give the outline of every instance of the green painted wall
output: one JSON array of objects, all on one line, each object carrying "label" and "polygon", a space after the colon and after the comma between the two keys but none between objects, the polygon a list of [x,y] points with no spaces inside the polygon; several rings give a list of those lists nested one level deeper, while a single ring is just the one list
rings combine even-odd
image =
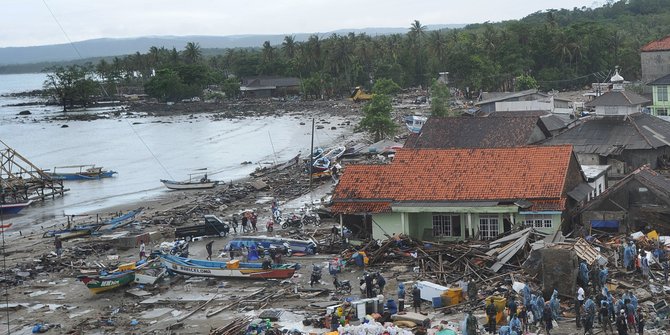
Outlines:
[{"label": "green painted wall", "polygon": [[373,222],[372,225],[372,235],[374,239],[386,239],[386,233],[390,236],[394,233],[398,234],[403,233],[401,222],[401,213],[381,213],[379,214],[374,214],[372,217]]},{"label": "green painted wall", "polygon": [[[669,111],[669,115],[670,115],[670,99],[668,99],[669,101],[659,101],[658,98],[658,89],[661,85],[653,85],[652,88],[653,100],[653,104],[651,108],[652,115],[658,116],[657,110],[661,108],[663,108]],[[668,93],[670,96],[670,86],[664,86],[667,87]]]}]

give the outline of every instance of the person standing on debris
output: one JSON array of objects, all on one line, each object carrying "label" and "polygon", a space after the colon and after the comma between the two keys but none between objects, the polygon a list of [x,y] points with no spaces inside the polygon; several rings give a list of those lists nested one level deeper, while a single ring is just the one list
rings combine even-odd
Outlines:
[{"label": "person standing on debris", "polygon": [[635,322],[635,313],[636,309],[630,299],[626,299],[625,302],[626,322],[627,320],[628,329],[632,331],[633,332],[635,332],[636,327]]},{"label": "person standing on debris", "polygon": [[542,318],[544,322],[545,330],[547,333],[547,335],[550,335],[550,332],[553,327],[552,323],[554,319],[553,318],[553,314],[551,306],[549,304],[545,304],[543,311]]},{"label": "person standing on debris", "polygon": [[642,251],[640,255],[641,257],[641,262],[640,260],[642,274],[645,280],[649,280],[650,274],[650,269],[646,251]]},{"label": "person standing on debris", "polygon": [[514,314],[511,318],[509,324],[510,327],[512,331],[518,333],[516,334],[521,333],[521,322],[516,314]]},{"label": "person standing on debris", "polygon": [[521,323],[521,334],[526,334],[529,330],[529,326],[528,311],[524,305],[522,305],[519,312],[518,317]]},{"label": "person standing on debris", "polygon": [[379,288],[379,294],[383,295],[385,284],[386,286],[386,281],[384,277],[380,274],[382,273],[377,272],[376,275],[376,282]]},{"label": "person standing on debris", "polygon": [[368,298],[372,298],[374,294],[373,293],[373,278],[370,274],[366,272],[364,275],[364,280],[366,293],[366,297]]},{"label": "person standing on debris", "polygon": [[593,335],[593,327],[596,313],[596,309],[594,301],[590,298],[585,300],[584,306],[585,316],[583,321],[584,327],[584,334],[588,333]]},{"label": "person standing on debris", "polygon": [[618,334],[619,335],[628,335],[628,328],[626,320],[625,311],[626,310],[621,309],[616,319],[616,326]]},{"label": "person standing on debris", "polygon": [[614,334],[610,318],[610,314],[609,310],[610,310],[607,300],[603,300],[600,302],[599,319],[601,327],[601,328],[606,335],[607,333],[607,329],[612,334]]},{"label": "person standing on debris", "polygon": [[55,251],[58,257],[60,257],[62,253],[62,242],[59,236],[55,236],[54,244],[55,248]]},{"label": "person standing on debris", "polygon": [[471,278],[467,285],[467,293],[468,299],[471,305],[472,305],[476,304],[478,291],[476,281],[472,278]]},{"label": "person standing on debris", "polygon": [[584,289],[580,286],[577,291],[576,301],[575,305],[576,321],[576,325],[577,329],[581,329],[581,309],[584,303],[585,298],[585,294]]},{"label": "person standing on debris", "polygon": [[473,311],[469,309],[466,321],[467,335],[475,335],[478,329],[478,323],[477,318],[473,315]]},{"label": "person standing on debris", "polygon": [[637,327],[637,331],[639,335],[644,335],[645,317],[641,307],[638,307],[637,310],[636,321]]},{"label": "person standing on debris", "polygon": [[510,321],[517,313],[517,309],[518,307],[514,297],[509,296],[509,302],[507,305],[507,307],[509,311],[508,316],[509,314]]},{"label": "person standing on debris", "polygon": [[421,292],[418,286],[418,285],[415,284],[412,291],[412,295],[414,311],[416,314],[416,312],[421,313]]},{"label": "person standing on debris", "polygon": [[488,319],[487,330],[491,333],[495,334],[496,328],[496,319],[497,311],[495,306],[494,299],[495,298],[491,297],[485,311]]},{"label": "person standing on debris", "polygon": [[212,247],[214,240],[211,240],[211,241],[207,243],[205,247],[206,247],[207,255],[207,260],[212,260]]},{"label": "person standing on debris", "polygon": [[146,257],[146,249],[144,241],[142,241],[140,245],[139,256],[140,261]]},{"label": "person standing on debris", "polygon": [[253,232],[257,232],[257,214],[254,212],[253,211],[250,215],[250,219],[249,220],[251,224],[251,228]]}]

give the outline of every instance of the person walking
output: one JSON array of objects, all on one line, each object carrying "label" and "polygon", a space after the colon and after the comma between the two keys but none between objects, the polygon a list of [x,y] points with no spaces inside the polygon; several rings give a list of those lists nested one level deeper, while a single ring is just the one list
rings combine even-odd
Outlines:
[{"label": "person walking", "polygon": [[253,232],[257,232],[257,214],[254,212],[252,212],[249,220],[251,224],[251,228]]},{"label": "person walking", "polygon": [[139,256],[140,261],[146,257],[146,248],[145,243],[143,240],[140,245]]},{"label": "person walking", "polygon": [[549,304],[545,304],[545,306],[543,310],[542,319],[544,322],[545,330],[547,333],[547,335],[550,335],[550,332],[553,327],[553,313],[551,308]]},{"label": "person walking", "polygon": [[608,334],[609,329],[609,333],[614,334],[610,318],[610,309],[607,300],[602,300],[600,309],[599,314],[601,328],[605,334]]},{"label": "person walking", "polygon": [[496,319],[497,311],[494,303],[494,299],[492,296],[489,301],[489,303],[485,310],[488,320],[487,328],[490,333],[495,334],[496,330]]},{"label": "person walking", "polygon": [[207,255],[207,260],[212,260],[212,247],[214,240],[211,240],[211,241],[207,243],[205,247],[206,247]]},{"label": "person walking", "polygon": [[237,235],[237,231],[238,223],[237,215],[233,215],[231,225],[235,234]]},{"label": "person walking", "polygon": [[247,215],[247,213],[244,213],[242,217],[241,223],[242,225],[242,231],[243,233],[247,233],[248,231],[248,225],[249,219]]},{"label": "person walking", "polygon": [[54,244],[55,248],[55,251],[58,257],[60,257],[62,253],[62,242],[59,236],[55,236]]},{"label": "person walking", "polygon": [[421,292],[418,286],[419,285],[414,285],[412,292],[413,304],[415,314],[416,312],[421,313]]},{"label": "person walking", "polygon": [[376,282],[379,287],[379,294],[383,295],[384,289],[384,288],[386,284],[385,278],[380,274],[382,273],[377,272],[376,275]]}]

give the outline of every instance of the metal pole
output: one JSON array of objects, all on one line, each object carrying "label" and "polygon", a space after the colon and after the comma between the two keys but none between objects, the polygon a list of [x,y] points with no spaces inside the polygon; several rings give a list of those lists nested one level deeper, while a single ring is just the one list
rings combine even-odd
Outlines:
[{"label": "metal pole", "polygon": [[311,143],[310,157],[309,174],[309,191],[311,192],[312,187],[313,173],[313,168],[314,160],[313,156],[314,148],[314,139],[315,123],[315,119],[313,118],[312,122]]}]

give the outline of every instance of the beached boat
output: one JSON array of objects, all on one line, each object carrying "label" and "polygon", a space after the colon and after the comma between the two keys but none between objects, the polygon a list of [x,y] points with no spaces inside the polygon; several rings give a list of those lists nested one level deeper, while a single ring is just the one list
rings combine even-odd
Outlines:
[{"label": "beached boat", "polygon": [[343,146],[338,146],[328,150],[323,156],[328,158],[331,162],[337,161],[345,152],[347,147]]},{"label": "beached boat", "polygon": [[261,263],[243,263],[238,260],[234,260],[227,262],[200,260],[180,257],[172,255],[166,255],[164,254],[160,256],[162,262],[168,270],[184,275],[195,276],[214,277],[237,278],[262,279],[284,279],[291,278],[299,266],[295,263],[279,264],[272,264],[269,269],[264,269]]},{"label": "beached boat", "polygon": [[124,226],[129,224],[134,221],[136,215],[142,212],[143,208],[138,208],[138,209],[130,211],[124,214],[120,215],[102,223],[104,230],[113,230]]},{"label": "beached boat", "polygon": [[83,282],[91,292],[95,294],[125,286],[134,281],[135,277],[135,270],[129,270],[127,271],[118,272],[102,275],[81,275],[77,277],[78,280]]},{"label": "beached boat", "polygon": [[325,171],[330,169],[331,165],[331,160],[328,158],[324,156],[314,161],[312,168],[312,173],[320,172]]},{"label": "beached boat", "polygon": [[17,214],[23,209],[28,206],[32,203],[32,200],[29,200],[29,201],[21,203],[6,203],[0,204],[0,215],[10,215]]},{"label": "beached boat", "polygon": [[203,189],[207,189],[215,187],[216,183],[217,182],[206,179],[207,180],[193,181],[189,181],[181,182],[169,180],[160,180],[168,189],[177,190],[184,190]]},{"label": "beached boat", "polygon": [[70,229],[52,230],[47,231],[43,234],[43,238],[48,238],[58,236],[61,240],[65,240],[90,235],[101,227],[101,224],[94,224],[90,225],[76,226]]},{"label": "beached boat", "polygon": [[322,148],[318,147],[314,149],[312,155],[312,159],[315,160],[319,158],[324,155],[325,150]]},{"label": "beached boat", "polygon": [[[61,180],[88,180],[106,178],[111,177],[118,172],[105,169],[104,171],[102,167],[97,167],[94,165],[76,165],[70,166],[54,167],[53,172],[46,172],[51,178]],[[56,171],[61,168],[61,171]]]},{"label": "beached boat", "polygon": [[405,119],[405,123],[408,130],[413,133],[419,133],[423,125],[427,120],[427,117],[415,115],[410,115],[412,116],[406,116]]},{"label": "beached boat", "polygon": [[239,250],[243,248],[252,248],[250,247],[262,248],[266,250],[273,248],[289,248],[289,254],[315,254],[317,251],[317,244],[312,240],[300,240],[281,237],[263,236],[241,236],[233,238],[226,246],[224,250]]}]

